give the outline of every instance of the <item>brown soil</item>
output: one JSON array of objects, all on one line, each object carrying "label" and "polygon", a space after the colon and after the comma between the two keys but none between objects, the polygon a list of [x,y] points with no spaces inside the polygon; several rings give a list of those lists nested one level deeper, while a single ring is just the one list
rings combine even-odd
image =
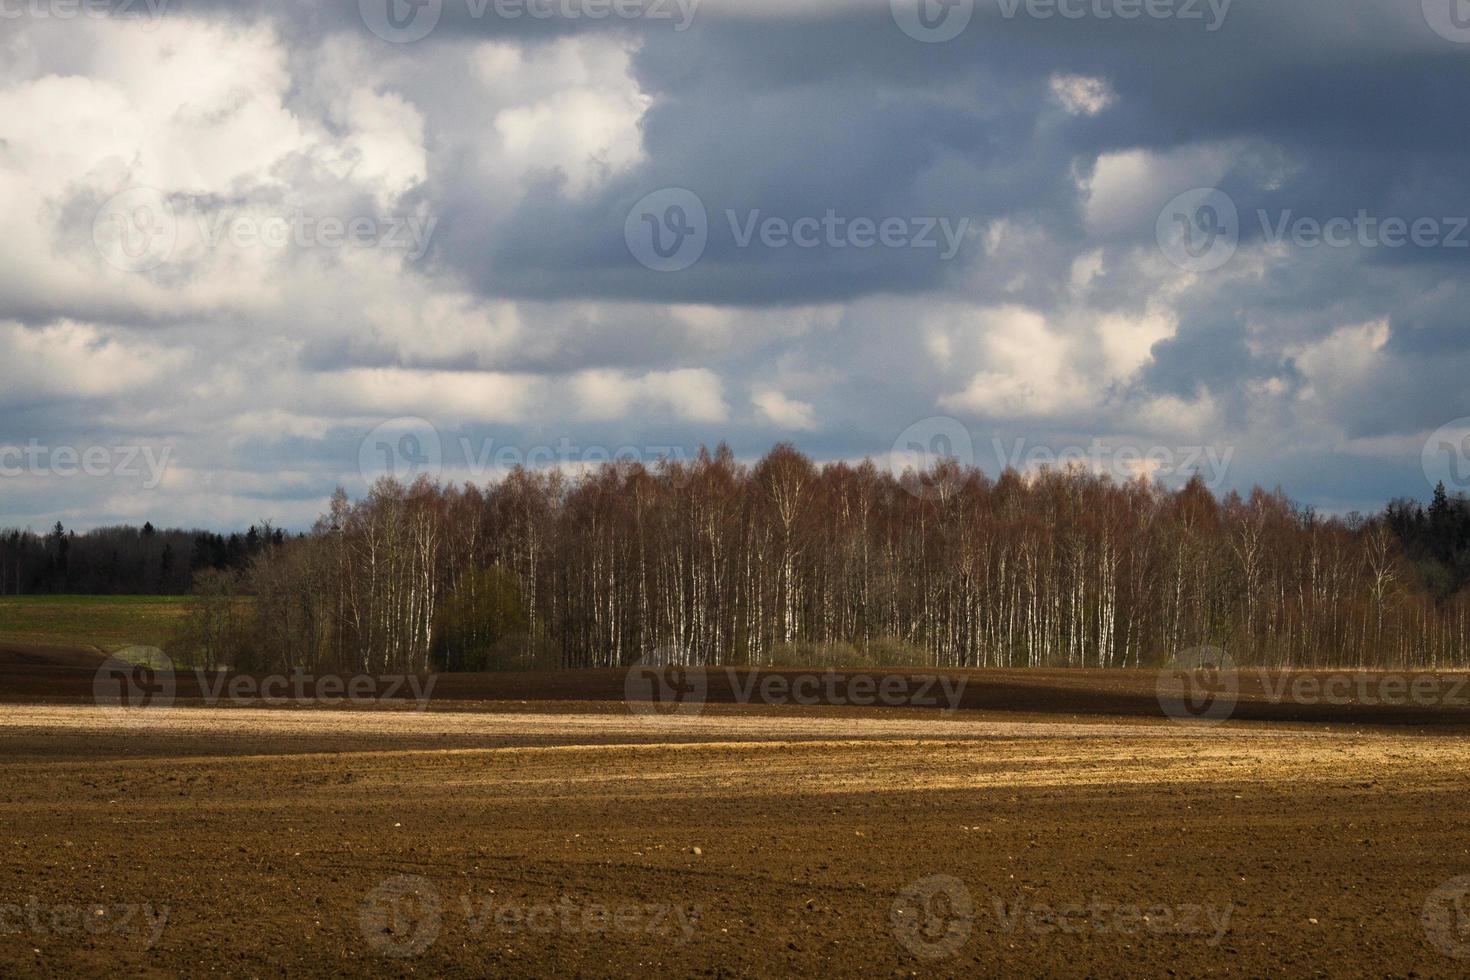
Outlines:
[{"label": "brown soil", "polygon": [[[1470,750],[1456,729],[1232,724],[1206,729],[1124,718],[1034,712],[712,707],[688,719],[635,718],[620,703],[454,703],[432,711],[184,708],[126,712],[75,704],[0,705],[0,976],[149,975],[683,975],[1323,975],[1464,976],[1470,931],[1427,932],[1420,915],[1436,887],[1470,871]],[[116,909],[146,905],[161,927],[154,945],[140,915],[125,928]],[[119,927],[61,931],[72,908]],[[916,919],[907,911],[935,885],[956,891]],[[1015,680],[1020,688],[1048,690],[1041,675]],[[1050,704],[1070,704],[1075,675]],[[1045,914],[1069,907],[1063,932]]]},{"label": "brown soil", "polygon": [[19,676],[27,673],[35,677],[39,669],[63,668],[68,671],[94,671],[105,662],[107,656],[95,648],[22,644],[7,642],[0,644],[0,671],[8,670]]},{"label": "brown soil", "polygon": [[[955,709],[1013,713],[1029,717],[1081,716],[1168,720],[1159,704],[1155,670],[1043,669],[993,669],[926,672],[903,669],[893,671],[712,668],[704,674],[706,711],[734,705],[743,710],[804,710],[783,696],[775,706],[761,705],[757,685],[772,677],[789,687],[796,678],[816,678],[822,682],[809,689],[826,694],[825,675],[835,675],[835,692],[840,702],[873,703],[873,692],[887,678],[908,678],[904,689],[918,701],[870,710],[930,713],[952,709],[939,678],[959,687]],[[1249,669],[1238,671],[1239,694],[1230,717],[1237,720],[1346,725],[1470,727],[1470,674],[1463,672],[1260,671]],[[435,675],[427,705],[430,710],[471,710],[485,702],[497,702],[496,711],[521,702],[615,702],[624,699],[627,671],[608,669]],[[92,703],[99,655],[82,649],[61,651],[0,646],[0,703]],[[175,699],[180,704],[202,702],[211,679],[182,668],[174,676]],[[410,701],[414,694],[407,684],[394,683],[392,700]],[[1415,698],[1413,681],[1417,679],[1430,695]],[[1350,678],[1348,687],[1331,688],[1331,681]],[[304,690],[311,697],[314,683],[325,678],[311,678]],[[1297,688],[1309,694],[1305,699],[1291,696]],[[558,710],[582,710],[568,705]]]}]

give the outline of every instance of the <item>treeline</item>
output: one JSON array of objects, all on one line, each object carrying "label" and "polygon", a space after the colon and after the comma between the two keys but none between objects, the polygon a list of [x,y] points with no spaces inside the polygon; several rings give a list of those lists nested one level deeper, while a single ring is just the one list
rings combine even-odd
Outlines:
[{"label": "treeline", "polygon": [[1427,510],[1412,501],[1393,501],[1385,511],[1385,520],[1403,546],[1405,554],[1413,564],[1424,587],[1440,601],[1447,600],[1470,583],[1470,504],[1463,498],[1449,498],[1442,484],[1437,485]]},{"label": "treeline", "polygon": [[285,541],[279,529],[252,526],[246,533],[226,536],[199,530],[156,530],[150,522],[140,528],[128,526],[106,527],[78,534],[58,523],[45,535],[18,529],[0,529],[0,595],[69,594],[186,594],[194,589],[196,575],[204,569],[243,571],[269,547]]},{"label": "treeline", "polygon": [[646,658],[708,664],[906,664],[944,666],[1149,666],[1194,645],[1222,645],[1243,663],[1276,666],[1465,666],[1470,627],[1465,592],[1438,582],[1439,573],[1455,583],[1461,552],[1449,547],[1449,572],[1440,569],[1440,526],[1470,527],[1470,506],[1439,493],[1428,514],[1404,502],[1374,518],[1326,519],[1274,492],[1216,498],[1197,479],[1179,490],[1076,471],[989,477],[949,462],[898,478],[867,463],[817,465],[784,444],[751,467],[736,462],[725,447],[688,462],[607,465],[579,478],[522,469],[487,487],[380,481],[363,500],[351,502],[340,489],[312,533],[255,558],[239,576],[213,576],[178,651],[183,657],[253,669],[419,670],[617,666]]}]

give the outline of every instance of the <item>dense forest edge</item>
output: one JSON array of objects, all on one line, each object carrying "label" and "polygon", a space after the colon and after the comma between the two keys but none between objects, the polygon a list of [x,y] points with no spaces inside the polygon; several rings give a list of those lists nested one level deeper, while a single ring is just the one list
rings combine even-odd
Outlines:
[{"label": "dense forest edge", "polygon": [[1223,646],[1244,666],[1361,668],[1470,666],[1470,501],[1437,487],[1428,505],[1398,499],[1374,516],[1323,517],[1277,490],[1214,496],[1198,478],[1177,489],[1072,469],[990,477],[949,460],[897,476],[868,462],[817,464],[783,443],[753,465],[739,464],[724,445],[687,462],[611,463],[574,478],[559,471],[518,469],[486,486],[381,480],[358,502],[339,489],[310,533],[288,535],[266,523],[236,534],[126,527],[0,531],[0,594],[189,594],[188,610],[166,646],[175,663],[242,670],[406,672],[620,666],[640,662],[757,666],[1145,667],[1196,645]]}]

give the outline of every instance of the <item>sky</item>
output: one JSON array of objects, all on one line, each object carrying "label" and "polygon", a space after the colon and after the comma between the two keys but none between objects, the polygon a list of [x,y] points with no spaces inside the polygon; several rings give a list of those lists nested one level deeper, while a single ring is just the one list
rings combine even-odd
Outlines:
[{"label": "sky", "polygon": [[786,440],[819,460],[870,458],[894,471],[950,454],[990,472],[1067,464],[1176,483],[1197,471],[1217,492],[1274,486],[1325,512],[1373,511],[1393,496],[1427,497],[1435,480],[1470,490],[1470,217],[1470,9],[1460,0],[384,0],[316,4],[238,0],[0,0],[0,527],[139,523],[232,529],[258,521],[308,528],[338,484],[358,496],[382,473],[486,482],[518,462],[577,470],[609,458],[684,458],[722,441],[747,461]]}]

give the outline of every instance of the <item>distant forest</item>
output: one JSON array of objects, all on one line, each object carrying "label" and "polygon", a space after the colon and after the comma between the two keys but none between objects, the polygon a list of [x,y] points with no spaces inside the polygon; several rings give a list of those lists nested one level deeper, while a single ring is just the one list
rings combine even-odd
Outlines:
[{"label": "distant forest", "polygon": [[614,666],[640,661],[741,665],[1150,666],[1194,645],[1222,645],[1242,664],[1363,667],[1470,666],[1470,503],[1437,487],[1428,505],[1399,499],[1378,514],[1326,518],[1274,491],[1216,497],[1197,479],[1176,491],[1142,480],[1124,483],[1079,470],[988,476],[948,461],[897,477],[869,463],[819,465],[784,444],[753,465],[739,464],[725,446],[686,462],[609,464],[580,477],[521,469],[486,487],[381,481],[359,502],[339,490],[312,532],[292,537],[266,527],[235,535],[114,528],[83,534],[0,533],[0,582],[7,591],[194,592],[193,612],[170,653],[180,662],[254,670],[402,671]]},{"label": "distant forest", "polygon": [[284,543],[284,533],[267,525],[227,536],[202,530],[156,530],[150,521],[141,528],[129,526],[106,527],[78,534],[58,523],[44,536],[29,530],[0,529],[0,595],[73,594],[106,595],[137,594],[181,595],[192,591],[196,575],[203,570],[243,572],[269,546]]}]

